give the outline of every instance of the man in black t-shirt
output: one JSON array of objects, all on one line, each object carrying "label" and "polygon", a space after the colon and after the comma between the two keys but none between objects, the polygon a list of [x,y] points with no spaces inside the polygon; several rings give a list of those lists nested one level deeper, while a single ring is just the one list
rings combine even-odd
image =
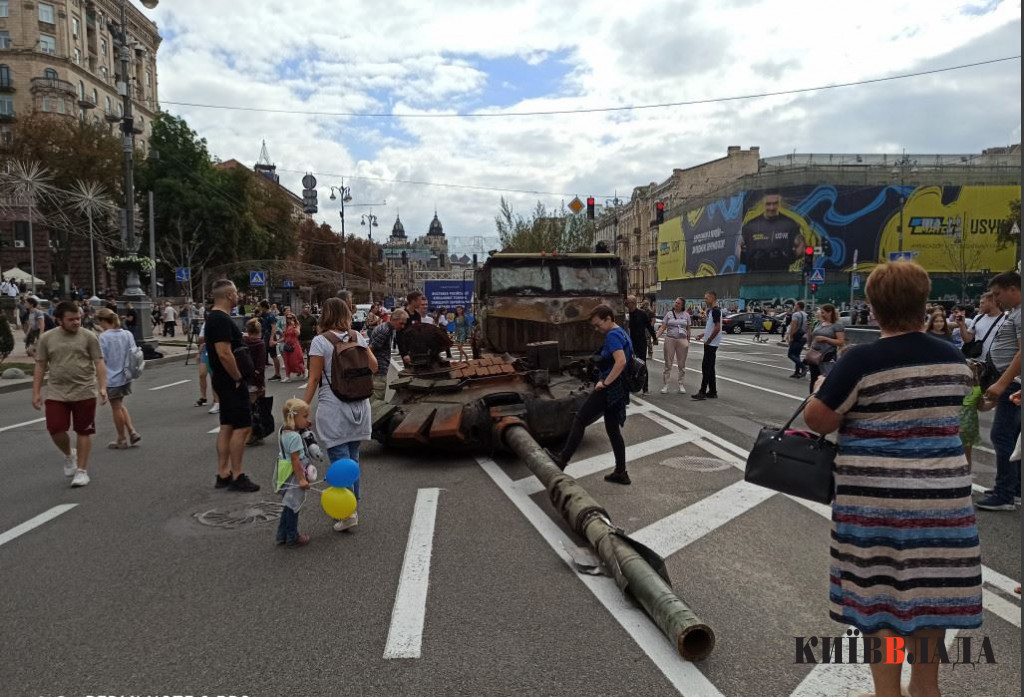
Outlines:
[{"label": "man in black t-shirt", "polygon": [[[657,345],[657,338],[650,315],[642,309],[638,308],[637,296],[629,295],[626,299],[626,307],[628,315],[627,330],[632,345],[634,356],[647,363],[647,336],[651,337],[653,344]],[[645,383],[642,391],[644,395],[648,394],[649,379],[645,379]]]},{"label": "man in black t-shirt", "polygon": [[217,440],[218,469],[215,487],[245,492],[258,491],[260,487],[249,479],[242,471],[242,457],[252,424],[250,403],[247,383],[236,359],[235,350],[243,347],[242,332],[230,316],[231,309],[237,303],[238,293],[233,283],[225,278],[215,282],[213,286],[214,305],[206,320],[204,335],[208,350],[208,358],[212,375],[212,386],[220,401],[220,429]]},{"label": "man in black t-shirt", "polygon": [[791,218],[780,214],[781,198],[778,193],[769,193],[764,196],[764,213],[746,223],[742,228],[740,246],[740,263],[745,265],[747,271],[785,271],[800,258],[804,245],[804,240],[799,224]]}]

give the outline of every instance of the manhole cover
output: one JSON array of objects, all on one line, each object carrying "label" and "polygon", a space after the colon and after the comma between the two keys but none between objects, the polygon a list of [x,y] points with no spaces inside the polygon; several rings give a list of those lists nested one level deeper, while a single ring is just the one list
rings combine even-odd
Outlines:
[{"label": "manhole cover", "polygon": [[195,519],[201,524],[214,527],[232,529],[279,519],[282,507],[280,503],[269,501],[263,501],[241,505],[235,508],[225,509],[214,509],[201,513],[194,514]]},{"label": "manhole cover", "polygon": [[680,457],[671,457],[661,461],[661,465],[672,468],[691,471],[702,472],[713,472],[727,469],[732,466],[729,463],[717,458],[694,456],[682,456]]}]

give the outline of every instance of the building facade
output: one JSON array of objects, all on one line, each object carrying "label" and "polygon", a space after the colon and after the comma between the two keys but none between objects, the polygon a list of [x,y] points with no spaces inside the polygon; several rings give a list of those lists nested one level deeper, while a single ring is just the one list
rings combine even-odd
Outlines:
[{"label": "building facade", "polygon": [[387,242],[382,245],[382,254],[385,272],[385,283],[388,290],[387,294],[400,303],[408,292],[415,289],[422,290],[424,281],[430,278],[442,277],[451,271],[451,264],[448,253],[448,242],[436,211],[426,234],[413,241],[407,236],[404,225],[398,215]]},{"label": "building facade", "polygon": [[[103,126],[118,132],[124,105],[117,88],[121,66],[110,24],[120,22],[120,3],[115,0],[0,0],[0,150],[13,139],[13,125],[30,113],[43,113]],[[29,270],[29,247],[33,246],[36,274],[51,287],[89,286],[90,276],[88,240],[73,236],[71,261],[66,274],[57,274],[52,240],[45,225],[34,224],[30,246],[27,209],[19,208],[17,201],[6,201],[0,221],[0,271],[15,266]],[[146,155],[153,121],[159,109],[157,66],[157,53],[161,40],[156,26],[128,1],[127,6],[127,30],[131,59],[126,88],[132,99],[136,151]],[[111,287],[114,278],[106,272],[101,251],[97,261],[97,290]]]}]

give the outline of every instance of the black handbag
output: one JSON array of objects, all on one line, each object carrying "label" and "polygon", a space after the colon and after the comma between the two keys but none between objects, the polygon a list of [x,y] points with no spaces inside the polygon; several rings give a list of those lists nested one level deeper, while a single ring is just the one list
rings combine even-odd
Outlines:
[{"label": "black handbag", "polygon": [[779,429],[767,427],[762,428],[747,459],[744,477],[746,481],[786,494],[825,504],[831,503],[834,495],[834,485],[833,466],[838,446],[821,436],[807,432],[789,430],[792,423],[802,412],[810,397],[807,397],[786,424]]},{"label": "black handbag", "polygon": [[275,420],[273,414],[273,396],[265,396],[256,399],[252,404],[251,408],[252,416],[252,433],[254,437],[258,439],[267,437],[275,432]]},{"label": "black handbag", "polygon": [[1005,318],[1004,314],[999,320],[995,321],[980,341],[976,339],[964,343],[961,350],[965,357],[971,359],[976,359],[980,357],[984,349],[984,345],[993,331],[997,330]]}]

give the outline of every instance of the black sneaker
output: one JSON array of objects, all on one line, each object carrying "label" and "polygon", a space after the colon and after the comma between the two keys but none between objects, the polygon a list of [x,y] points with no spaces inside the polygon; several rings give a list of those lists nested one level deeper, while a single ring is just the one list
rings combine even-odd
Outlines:
[{"label": "black sneaker", "polygon": [[698,392],[692,395],[691,394],[691,399],[701,401],[705,400],[708,396],[704,393],[702,392]]},{"label": "black sneaker", "polygon": [[608,482],[624,485],[631,485],[631,480],[627,472],[624,471],[620,472],[613,472],[604,476],[604,480]]},{"label": "black sneaker", "polygon": [[230,486],[232,480],[230,475],[223,477],[216,475],[215,489],[221,489],[226,488]]},{"label": "black sneaker", "polygon": [[266,379],[269,381],[280,381],[282,377],[278,374],[276,374]]},{"label": "black sneaker", "polygon": [[260,490],[260,486],[250,480],[246,474],[242,473],[230,483],[229,488],[231,491],[246,492],[255,492]]},{"label": "black sneaker", "polygon": [[707,393],[706,396],[707,399],[717,399],[718,397],[717,393]]}]

